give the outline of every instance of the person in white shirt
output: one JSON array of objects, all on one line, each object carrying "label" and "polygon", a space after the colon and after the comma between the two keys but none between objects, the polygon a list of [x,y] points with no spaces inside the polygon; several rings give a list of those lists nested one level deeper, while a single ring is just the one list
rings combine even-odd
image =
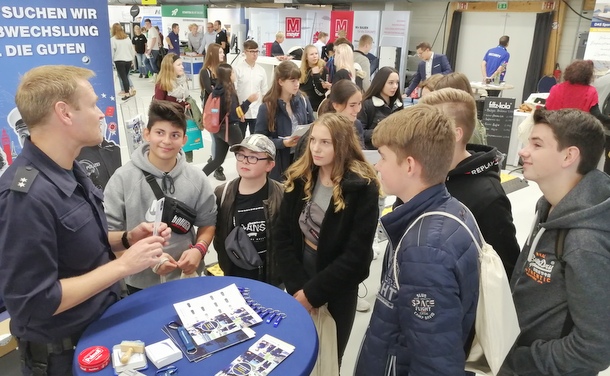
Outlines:
[{"label": "person in white shirt", "polygon": [[240,128],[245,138],[247,127],[252,135],[253,134],[259,107],[264,94],[268,91],[268,86],[266,72],[260,65],[255,64],[259,54],[258,45],[254,40],[246,40],[243,44],[243,50],[246,58],[242,60],[233,67],[236,74],[237,80],[235,84],[238,97],[240,102],[246,99],[253,93],[259,93],[258,98],[255,102],[251,103],[249,109],[245,115],[245,121],[240,122]]},{"label": "person in white shirt", "polygon": [[325,47],[327,42],[328,42],[328,36],[327,32],[319,31],[317,41],[313,44],[318,50],[318,56],[322,57],[323,55],[323,47]]},{"label": "person in white shirt", "polygon": [[208,22],[206,27],[206,31],[203,35],[203,41],[204,49],[207,53],[207,49],[210,44],[215,43],[216,43],[216,35],[218,33],[214,30],[214,26],[212,22]]},{"label": "person in white shirt", "polygon": [[159,72],[159,68],[156,63],[159,55],[159,34],[157,30],[153,27],[150,19],[145,19],[145,27],[148,32],[147,39],[147,48],[145,54],[147,58],[147,62],[148,66],[155,76]]}]

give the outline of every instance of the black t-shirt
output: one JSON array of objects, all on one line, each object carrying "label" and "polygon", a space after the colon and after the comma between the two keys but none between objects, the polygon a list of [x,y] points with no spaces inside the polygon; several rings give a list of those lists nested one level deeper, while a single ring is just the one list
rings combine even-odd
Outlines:
[{"label": "black t-shirt", "polygon": [[229,53],[230,46],[227,38],[226,30],[221,30],[220,32],[216,34],[216,43],[220,45],[222,45],[222,42],[226,42],[225,43],[224,53],[227,54]]},{"label": "black t-shirt", "polygon": [[135,47],[136,54],[137,53],[142,54],[146,52],[147,37],[142,34],[138,35],[137,35],[132,38],[132,43]]},{"label": "black t-shirt", "polygon": [[[235,202],[235,225],[239,225],[243,227],[259,254],[264,264],[266,259],[267,247],[267,225],[265,216],[263,200],[268,199],[268,181],[260,190],[252,194],[246,195],[242,195],[238,191]],[[232,269],[231,275],[236,276],[254,279],[258,279],[258,270],[244,270],[234,265]],[[264,267],[263,269],[263,281],[264,279]]]}]

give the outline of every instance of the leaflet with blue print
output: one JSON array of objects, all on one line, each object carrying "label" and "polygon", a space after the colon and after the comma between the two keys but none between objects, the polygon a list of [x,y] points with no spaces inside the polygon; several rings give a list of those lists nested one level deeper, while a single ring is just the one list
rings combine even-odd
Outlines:
[{"label": "leaflet with blue print", "polygon": [[245,352],[232,361],[229,365],[214,376],[241,376],[245,375],[252,376],[266,376],[294,351],[295,347],[285,342],[266,334],[254,344]]},{"label": "leaflet with blue print", "polygon": [[198,297],[174,304],[175,309],[177,312],[181,322],[191,335],[194,341],[198,346],[239,330],[243,327],[248,327],[262,322],[260,316],[248,305],[235,284],[232,284],[226,287]]}]

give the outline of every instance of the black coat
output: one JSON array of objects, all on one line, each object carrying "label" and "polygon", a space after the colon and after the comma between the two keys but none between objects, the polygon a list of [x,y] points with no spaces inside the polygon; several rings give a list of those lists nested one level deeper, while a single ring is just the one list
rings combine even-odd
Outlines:
[{"label": "black coat", "polygon": [[327,80],[328,72],[324,66],[319,74],[313,74],[309,69],[307,73],[307,78],[305,82],[300,84],[300,90],[305,93],[310,101],[313,111],[318,111],[318,108],[321,102],[325,99],[325,95],[327,91],[322,85],[322,82]]},{"label": "black coat", "polygon": [[317,274],[312,279],[308,277],[303,265],[303,235],[298,223],[298,218],[304,207],[304,181],[296,180],[294,190],[285,193],[280,209],[280,214],[274,232],[280,273],[288,293],[293,294],[302,289],[312,307],[319,307],[336,297],[357,289],[359,283],[368,277],[370,264],[372,260],[372,245],[378,221],[378,204],[379,190],[377,184],[371,183],[351,172],[347,172],[341,184],[346,208],[335,213],[332,198],[326,211],[320,230],[317,254]]},{"label": "black coat", "polygon": [[446,184],[449,193],[460,201],[470,209],[479,225],[482,234],[487,243],[491,245],[501,258],[508,277],[510,279],[518,257],[520,253],[520,248],[516,238],[516,231],[513,221],[510,202],[501,185],[498,162],[500,157],[497,148],[489,146],[469,144],[466,149],[472,154],[448,173]]},{"label": "black coat", "polygon": [[364,140],[365,148],[369,150],[376,150],[372,143],[372,132],[379,122],[395,112],[403,109],[403,102],[397,98],[391,107],[382,99],[374,96],[365,100],[363,103],[361,110],[358,115],[358,119],[362,124],[364,132]]}]

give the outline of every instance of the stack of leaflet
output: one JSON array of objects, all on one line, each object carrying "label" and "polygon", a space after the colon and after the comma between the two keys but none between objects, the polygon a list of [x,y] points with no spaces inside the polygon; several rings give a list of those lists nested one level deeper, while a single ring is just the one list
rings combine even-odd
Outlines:
[{"label": "stack of leaflet", "polygon": [[187,345],[175,325],[167,325],[162,329],[182,351],[188,360],[192,362],[201,360],[220,350],[245,341],[254,337],[256,333],[248,327],[262,322],[260,316],[248,305],[236,286],[233,284],[224,288],[202,296],[174,304],[181,326],[187,331],[181,330],[195,346],[187,351]]},{"label": "stack of leaflet", "polygon": [[266,376],[280,363],[293,352],[295,348],[291,345],[276,338],[269,335],[265,335],[255,343],[245,352],[232,361],[229,365],[214,376],[240,376],[244,375],[257,376]]}]

